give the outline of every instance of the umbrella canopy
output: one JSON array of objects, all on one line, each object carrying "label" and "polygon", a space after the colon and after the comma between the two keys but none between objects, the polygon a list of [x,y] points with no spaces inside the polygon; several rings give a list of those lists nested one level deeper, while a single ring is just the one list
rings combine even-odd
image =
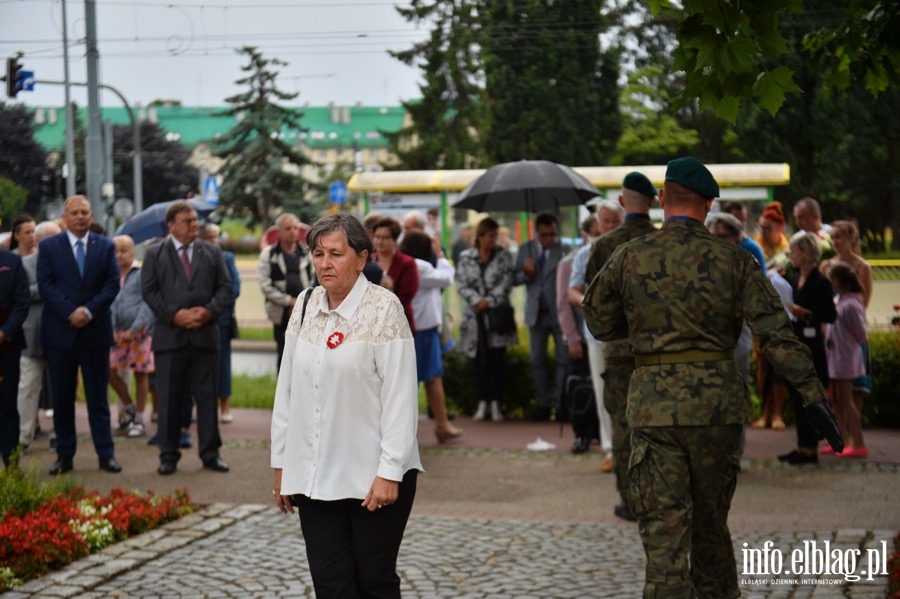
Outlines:
[{"label": "umbrella canopy", "polygon": [[[135,243],[139,244],[147,240],[168,235],[169,231],[165,223],[165,215],[167,208],[176,200],[154,204],[134,215],[116,230],[115,235],[130,235]],[[194,207],[200,219],[204,219],[217,209],[218,205],[211,204],[199,199],[188,199],[187,201]]]},{"label": "umbrella canopy", "polygon": [[[260,238],[259,244],[260,250],[261,250],[268,246],[275,244],[279,239],[279,230],[277,225],[273,225],[267,229]],[[298,241],[304,245],[306,242],[306,237],[308,232],[311,228],[311,226],[300,221]]]},{"label": "umbrella canopy", "polygon": [[505,211],[545,212],[554,211],[563,206],[579,205],[602,193],[583,176],[567,166],[547,161],[521,161],[494,165],[462,191],[453,208],[467,208],[482,212]]}]

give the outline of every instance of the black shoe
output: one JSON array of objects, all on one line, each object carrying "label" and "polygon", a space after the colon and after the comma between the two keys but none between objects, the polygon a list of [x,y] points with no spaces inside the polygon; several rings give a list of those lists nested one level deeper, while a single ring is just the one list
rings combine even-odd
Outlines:
[{"label": "black shoe", "polygon": [[228,472],[229,468],[228,464],[218,457],[212,459],[203,461],[203,466],[204,468],[218,472]]},{"label": "black shoe", "polygon": [[537,407],[532,415],[531,420],[533,422],[546,422],[551,420],[551,409],[548,407],[541,407]]},{"label": "black shoe", "polygon": [[818,463],[818,454],[808,454],[795,451],[788,457],[784,461],[791,465],[798,465]]},{"label": "black shoe", "polygon": [[589,438],[585,437],[576,437],[576,439],[572,446],[571,451],[574,454],[581,454],[586,452],[589,450],[591,442]]},{"label": "black shoe", "polygon": [[118,473],[122,471],[122,467],[113,456],[108,458],[99,458],[99,468],[108,472],[113,473]]},{"label": "black shoe", "polygon": [[158,468],[158,474],[163,475],[169,475],[173,474],[176,470],[176,463],[169,461],[163,461]]},{"label": "black shoe", "polygon": [[625,503],[621,501],[617,502],[614,508],[614,515],[626,521],[633,522],[637,521],[637,519],[630,509]]},{"label": "black shoe", "polygon": [[792,451],[778,456],[778,460],[794,465],[809,463],[818,463],[818,454],[809,454],[803,453],[797,450]]},{"label": "black shoe", "polygon": [[56,475],[63,474],[69,472],[73,470],[73,463],[71,458],[58,458],[56,462],[52,465],[49,471],[49,475]]}]

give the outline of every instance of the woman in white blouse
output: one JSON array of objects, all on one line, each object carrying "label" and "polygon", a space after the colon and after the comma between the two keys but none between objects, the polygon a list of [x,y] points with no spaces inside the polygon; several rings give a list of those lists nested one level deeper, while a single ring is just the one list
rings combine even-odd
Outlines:
[{"label": "woman in white blouse", "polygon": [[[444,443],[462,436],[462,431],[451,424],[447,413],[443,379],[444,371],[442,359],[440,328],[443,322],[444,309],[441,291],[453,284],[455,271],[445,257],[439,242],[422,231],[412,230],[406,232],[400,247],[401,252],[414,258],[418,272],[418,290],[412,300],[412,305],[416,330],[414,334],[418,381],[424,383],[427,401],[433,415],[435,426],[434,431],[439,443]],[[429,259],[434,259],[437,264],[433,265]]]},{"label": "woman in white blouse", "polygon": [[286,331],[285,353],[278,379],[272,420],[271,465],[274,469],[275,502],[283,513],[292,513],[297,506],[316,596],[320,598],[370,596],[376,588],[382,597],[400,597],[400,580],[396,572],[397,556],[415,494],[417,473],[422,469],[416,438],[418,411],[415,349],[408,321],[396,294],[370,283],[360,274],[372,251],[372,243],[360,221],[348,213],[340,213],[319,219],[306,236],[320,286],[300,294]]}]

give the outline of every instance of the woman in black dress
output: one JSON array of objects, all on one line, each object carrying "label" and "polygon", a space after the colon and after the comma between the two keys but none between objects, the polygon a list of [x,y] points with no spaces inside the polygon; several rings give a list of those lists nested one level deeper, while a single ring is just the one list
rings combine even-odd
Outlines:
[{"label": "woman in black dress", "polygon": [[[835,322],[837,316],[833,296],[833,289],[828,279],[820,273],[817,266],[821,253],[821,247],[817,237],[810,233],[805,233],[790,241],[790,260],[796,272],[789,278],[793,291],[793,304],[789,307],[793,318],[793,329],[799,340],[809,347],[818,377],[827,389],[829,382],[826,353],[822,324]],[[797,425],[797,449],[779,456],[779,460],[795,465],[818,462],[818,435],[808,420],[802,400],[794,388],[789,388],[790,395],[794,408]]]}]

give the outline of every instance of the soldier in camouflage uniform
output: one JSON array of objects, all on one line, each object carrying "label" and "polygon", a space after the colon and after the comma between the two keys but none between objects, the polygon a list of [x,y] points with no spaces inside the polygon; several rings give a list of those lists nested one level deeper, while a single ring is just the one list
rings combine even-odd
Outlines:
[{"label": "soldier in camouflage uniform", "polygon": [[[605,343],[604,350],[606,369],[602,376],[605,382],[603,400],[612,422],[612,444],[613,466],[620,498],[613,511],[618,517],[628,520],[636,519],[627,505],[627,473],[631,449],[626,414],[628,387],[634,367],[634,358],[628,348],[628,341],[623,339]],[[593,245],[586,268],[585,281],[591,282],[615,249],[621,244],[656,230],[650,220],[649,211],[658,192],[646,176],[638,172],[631,172],[623,179],[623,192],[619,197],[619,201],[626,211],[624,225],[599,238]]]},{"label": "soldier in camouflage uniform", "polygon": [[808,416],[836,450],[844,445],[806,347],[797,340],[777,294],[752,257],[742,249],[714,238],[703,224],[719,186],[706,167],[693,158],[681,158],[668,163],[665,185],[658,195],[667,220],[660,230],[618,246],[591,285],[583,306],[590,332],[606,341],[626,338],[636,361],[628,391],[627,419],[631,432],[632,451],[629,467],[628,503],[637,518],[647,560],[644,598],[740,597],[735,560],[727,519],[739,467],[741,428],[749,413],[748,391],[732,354],[745,318],[770,363],[803,396]]}]

